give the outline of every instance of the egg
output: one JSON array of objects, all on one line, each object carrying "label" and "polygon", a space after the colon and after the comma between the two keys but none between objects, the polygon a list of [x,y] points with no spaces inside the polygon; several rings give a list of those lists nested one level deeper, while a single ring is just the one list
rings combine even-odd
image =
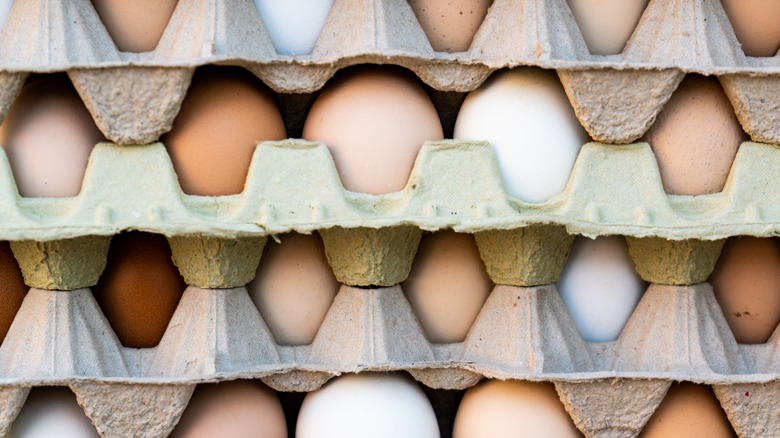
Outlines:
[{"label": "egg", "polygon": [[0,0],[0,32],[4,26],[5,22],[6,21],[14,2],[13,0]]},{"label": "egg", "polygon": [[715,296],[737,342],[745,344],[760,344],[766,342],[780,322],[780,242],[774,238],[736,237],[728,239],[724,246],[715,268],[708,281],[713,287]]},{"label": "egg", "polygon": [[467,390],[458,408],[453,429],[453,438],[514,438],[522,436],[524,438],[572,438],[583,437],[561,403],[553,384],[545,382],[486,380]]},{"label": "egg", "polygon": [[14,421],[6,438],[99,438],[98,432],[77,402],[75,395],[68,387],[35,387],[30,392],[19,414]]},{"label": "egg", "polygon": [[646,288],[646,284],[636,272],[624,238],[619,236],[598,237],[594,240],[583,237],[576,238],[557,285],[559,293],[583,339],[589,342],[607,342],[616,340],[638,303]]},{"label": "egg", "polygon": [[664,189],[667,193],[677,195],[696,195],[716,193],[722,190],[739,146],[746,138],[732,107],[717,79],[688,74],[658,115],[654,123],[645,135],[645,139],[650,145],[656,157]]},{"label": "egg", "polygon": [[579,123],[560,83],[554,72],[533,68],[521,68],[494,73],[482,87],[470,93],[465,100],[457,117],[454,130],[454,138],[464,140],[480,140],[489,141],[495,153],[505,190],[510,195],[531,203],[541,203],[558,194],[565,188],[581,146],[589,140],[587,134]]},{"label": "egg", "polygon": [[647,5],[650,0],[567,0],[579,28],[591,54],[596,55],[611,55],[621,53],[626,43],[633,33]]},{"label": "egg", "polygon": [[463,52],[468,50],[474,37],[485,18],[488,9],[492,4],[494,0],[408,0],[411,7],[426,35],[434,51],[443,52]]},{"label": "egg", "polygon": [[307,140],[324,142],[330,151],[344,188],[348,190],[378,195],[402,190],[405,186],[420,148],[425,141],[441,140],[443,136],[441,123],[432,102],[410,74],[397,68],[369,66],[341,72],[328,83],[315,101],[305,121],[302,137]]},{"label": "egg", "polygon": [[167,241],[163,235],[137,232],[126,232],[114,236],[109,249],[107,265],[98,282],[92,289],[95,298],[121,343],[126,347],[135,348],[148,348],[156,346],[161,339],[176,308],[186,286],[171,258],[171,252]]},{"label": "egg", "polygon": [[5,337],[18,311],[29,288],[25,285],[21,270],[11,250],[9,242],[0,242],[0,344]]},{"label": "egg", "polygon": [[269,239],[254,279],[247,287],[250,296],[268,325],[277,343],[283,345],[307,345],[312,342],[339,289],[339,284],[327,262],[322,241],[318,235],[306,235],[295,233],[290,233],[278,237],[280,242]]},{"label": "egg", "polygon": [[118,0],[92,0],[93,5],[100,18],[118,49],[124,52],[146,52],[153,51],[159,43],[179,0],[136,0],[132,1]]},{"label": "egg", "polygon": [[202,384],[197,386],[179,422],[171,433],[170,438],[205,438],[220,437],[243,438],[287,438],[287,426],[281,404],[275,392],[258,381],[231,381],[212,384]]},{"label": "egg", "polygon": [[755,57],[768,57],[775,56],[780,48],[780,3],[776,0],[721,0],[722,5],[731,23],[737,38],[741,44],[745,55]]},{"label": "egg", "polygon": [[736,438],[736,434],[733,430],[717,399],[709,387],[688,382],[682,382],[672,384],[660,405],[644,427],[638,438],[682,438],[697,437],[720,438]]},{"label": "egg", "polygon": [[284,55],[309,55],[313,50],[329,15],[334,0],[253,0],[277,53]]},{"label": "egg", "polygon": [[172,130],[161,138],[169,153],[182,190],[186,194],[204,196],[217,196],[238,194],[243,191],[252,156],[258,141],[282,140],[286,138],[285,127],[280,112],[261,82],[246,70],[236,67],[220,67],[206,66],[196,71],[179,113],[174,122]]},{"label": "egg", "polygon": [[7,117],[0,127],[0,143],[7,154],[20,196],[27,197],[71,197],[79,194],[90,154],[95,144],[105,140],[66,75],[42,77],[25,85],[13,105]]},{"label": "egg", "polygon": [[367,373],[343,375],[332,380],[316,391],[307,394],[299,413],[296,428],[296,438],[366,438],[397,438],[401,437],[432,438],[440,438],[436,416],[427,397],[415,382],[407,377],[397,374]]},{"label": "egg", "polygon": [[458,233],[451,231],[440,231],[435,233],[427,233],[422,236],[409,276],[402,284],[402,288],[429,341],[436,343],[454,343],[463,341],[492,289],[492,284],[481,259],[473,235]]}]

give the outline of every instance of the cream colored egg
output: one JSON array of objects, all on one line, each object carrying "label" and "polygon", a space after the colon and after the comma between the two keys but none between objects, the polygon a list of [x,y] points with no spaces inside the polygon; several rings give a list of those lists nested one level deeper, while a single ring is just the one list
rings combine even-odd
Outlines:
[{"label": "cream colored egg", "polygon": [[95,144],[105,140],[69,80],[64,76],[49,76],[34,81],[24,86],[5,121],[0,126],[0,143],[7,154],[19,194],[25,197],[70,197],[79,195],[90,154]]},{"label": "cream colored egg", "polygon": [[280,243],[269,238],[254,280],[246,287],[251,297],[274,336],[276,342],[282,345],[306,345],[312,342],[339,289],[339,284],[327,262],[322,241],[317,234],[308,235],[291,233],[278,236]]},{"label": "cream colored egg", "polygon": [[722,89],[717,79],[695,75],[688,75],[680,85],[658,115],[653,125],[645,135],[645,139],[652,148],[657,160],[664,189],[668,194],[683,195],[695,195],[716,193],[721,191],[731,168],[737,150],[746,137],[736,117],[732,106]]},{"label": "cream colored egg", "polygon": [[492,4],[494,0],[408,0],[409,4],[413,10],[433,49],[440,52],[460,52],[467,51],[474,37],[485,18],[488,9]]},{"label": "cream colored egg", "polygon": [[485,380],[466,391],[456,414],[452,438],[551,438],[579,438],[583,436],[577,429],[561,402],[553,384],[549,383],[518,381]]},{"label": "cream colored egg", "polygon": [[286,139],[286,130],[279,110],[261,82],[249,72],[241,68],[206,66],[196,71],[180,111],[173,124],[172,130],[161,138],[169,153],[180,184],[184,193],[202,196],[218,196],[238,194],[243,191],[252,157],[258,141]]},{"label": "cream colored egg", "polygon": [[774,0],[720,0],[728,16],[737,38],[742,45],[742,49],[747,56],[760,57],[768,57],[775,56],[780,48],[780,1]]},{"label": "cream colored egg", "polygon": [[429,340],[435,343],[451,343],[463,341],[476,318],[492,288],[492,284],[481,259],[473,235],[443,231],[423,235],[408,278],[402,284],[402,288]]},{"label": "cream colored egg", "polygon": [[119,50],[125,52],[144,52],[153,51],[159,42],[165,30],[176,7],[178,0],[92,0],[94,7],[107,30]]},{"label": "cream colored egg", "polygon": [[489,141],[494,150],[505,190],[508,194],[527,202],[538,203],[546,201],[564,190],[581,147],[589,138],[577,119],[560,82],[554,72],[533,68],[519,68],[495,73],[478,89],[468,94],[459,112],[454,129],[454,138],[462,140]]},{"label": "cream colored egg", "polygon": [[6,438],[99,438],[98,432],[77,402],[75,394],[68,387],[36,387],[31,390],[19,414],[14,421]]},{"label": "cream colored egg", "polygon": [[672,384],[663,400],[640,434],[638,438],[691,438],[696,437],[719,438],[736,438],[736,434],[730,424],[717,399],[709,387],[686,382]]},{"label": "cream colored egg", "polygon": [[197,386],[184,413],[169,438],[210,438],[219,437],[242,438],[288,438],[285,416],[279,399],[275,392],[258,381],[232,381],[213,384],[202,384]]},{"label": "cream colored egg", "polygon": [[766,342],[780,322],[780,242],[775,238],[735,237],[728,240],[724,246],[713,273],[708,280],[712,285],[717,300],[737,342],[745,344],[758,344]]},{"label": "cream colored egg", "polygon": [[437,419],[429,400],[416,383],[404,375],[382,373],[347,374],[335,378],[316,391],[308,393],[299,412],[296,429],[296,438],[402,438],[440,438]]},{"label": "cream colored egg", "polygon": [[646,288],[646,284],[636,272],[625,241],[622,236],[603,236],[595,239],[577,237],[572,247],[566,264],[557,283],[557,288],[565,305],[584,340],[591,342],[607,342],[616,340],[636,307]]},{"label": "cream colored egg", "polygon": [[351,191],[374,194],[383,194],[402,190],[405,186],[420,148],[425,141],[441,140],[443,136],[441,123],[432,102],[410,74],[400,69],[385,67],[367,66],[340,73],[329,82],[315,101],[307,117],[303,132],[303,139],[324,142],[329,148],[344,187]]},{"label": "cream colored egg", "polygon": [[650,0],[567,0],[579,28],[591,54],[598,55],[611,55],[621,53],[626,43],[634,31],[647,5]]}]

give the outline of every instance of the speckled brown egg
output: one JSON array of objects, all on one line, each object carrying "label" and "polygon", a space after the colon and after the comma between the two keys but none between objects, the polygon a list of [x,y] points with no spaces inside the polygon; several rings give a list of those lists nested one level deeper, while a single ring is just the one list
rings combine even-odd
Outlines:
[{"label": "speckled brown egg", "polygon": [[0,243],[0,344],[5,337],[18,311],[29,288],[25,285],[21,270],[11,250],[8,242],[4,241]]},{"label": "speckled brown egg", "polygon": [[366,66],[341,72],[328,83],[315,101],[307,117],[303,132],[303,139],[324,142],[330,151],[344,188],[351,191],[374,194],[384,194],[402,190],[406,184],[419,151],[425,141],[441,140],[443,136],[441,123],[432,102],[421,87],[407,71],[388,67]]},{"label": "speckled brown egg", "polygon": [[664,189],[668,194],[683,195],[696,195],[716,193],[721,191],[729,173],[737,150],[746,137],[736,117],[732,106],[716,78],[688,75],[683,81],[659,114],[655,122],[646,134],[645,139],[652,148],[657,160]]},{"label": "speckled brown egg", "polygon": [[708,386],[695,384],[688,382],[683,382],[672,384],[660,405],[642,430],[638,438],[688,438],[697,437],[720,438],[733,438],[737,436],[730,424],[716,397]]},{"label": "speckled brown egg", "polygon": [[462,52],[468,50],[474,37],[485,18],[488,9],[492,4],[494,0],[408,0],[433,49],[440,52]]},{"label": "speckled brown egg", "polygon": [[737,38],[742,45],[742,49],[747,56],[760,57],[768,57],[775,56],[780,48],[780,1],[774,0],[720,0],[728,16]]},{"label": "speckled brown egg", "polygon": [[134,348],[148,348],[156,346],[161,339],[176,308],[186,285],[172,261],[170,248],[165,237],[161,235],[138,232],[124,232],[113,237],[109,251],[107,265],[97,285],[93,287],[93,293],[98,303],[123,346]]},{"label": "speckled brown egg", "polygon": [[154,50],[159,42],[168,24],[179,0],[92,0],[93,5],[109,34],[120,51],[129,52],[146,52]]},{"label": "speckled brown egg", "polygon": [[425,332],[430,341],[436,343],[451,343],[463,341],[476,318],[492,288],[492,284],[481,259],[473,235],[446,231],[423,234],[408,278],[402,284],[402,288]]},{"label": "speckled brown egg", "polygon": [[775,238],[736,237],[728,240],[724,246],[715,268],[709,279],[719,304],[737,342],[747,344],[758,344],[766,342],[780,322],[780,242]]},{"label": "speckled brown egg", "polygon": [[169,153],[181,187],[184,193],[203,196],[216,196],[237,194],[243,191],[252,156],[258,141],[286,139],[286,131],[280,112],[261,82],[249,72],[240,68],[206,66],[196,71],[181,109],[174,122],[172,130],[161,138]]},{"label": "speckled brown egg", "polygon": [[95,144],[104,139],[70,81],[63,75],[53,75],[35,79],[25,85],[13,105],[6,119],[0,126],[0,143],[7,154],[19,194],[25,197],[70,197],[79,195],[90,154]]}]

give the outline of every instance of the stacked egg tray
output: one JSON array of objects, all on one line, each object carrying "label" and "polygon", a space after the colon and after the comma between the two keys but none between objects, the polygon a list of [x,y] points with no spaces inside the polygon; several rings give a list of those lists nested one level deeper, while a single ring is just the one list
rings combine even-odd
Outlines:
[{"label": "stacked egg tray", "polygon": [[468,51],[455,54],[434,52],[406,0],[336,0],[318,41],[311,55],[294,57],[277,54],[251,0],[180,0],[156,50],[144,53],[119,53],[89,0],[28,0],[15,2],[0,37],[0,117],[6,113],[29,72],[67,71],[97,124],[110,140],[120,144],[147,144],[169,130],[184,97],[195,67],[208,64],[238,65],[249,69],[277,93],[309,93],[317,90],[340,69],[355,64],[394,64],[410,69],[424,82],[436,90],[465,92],[475,89],[497,69],[527,65],[557,70],[580,121],[594,140],[616,145],[638,140],[686,73],[717,74],[744,128],[755,142],[780,143],[780,56],[763,58],[745,57],[719,0],[651,0],[622,55],[591,56],[565,0],[495,0]]},{"label": "stacked egg tray", "polygon": [[[336,375],[349,372],[405,370],[430,388],[469,388],[483,377],[553,381],[565,406],[586,436],[636,436],[675,379],[711,384],[740,437],[780,435],[780,355],[780,329],[763,345],[737,345],[707,282],[725,238],[738,235],[776,236],[780,225],[780,57],[745,57],[718,0],[652,0],[621,56],[590,56],[565,0],[495,0],[468,53],[434,53],[405,0],[337,0],[313,53],[299,58],[277,55],[250,0],[181,0],[156,51],[141,54],[119,53],[88,0],[17,0],[0,37],[0,116],[5,116],[29,73],[67,72],[99,127],[113,142],[96,145],[78,198],[46,199],[19,197],[5,154],[0,161],[0,239],[9,240],[30,290],[0,350],[0,432],[6,432],[33,385],[69,385],[103,437],[168,436],[198,383],[256,377],[280,391],[311,391]],[[325,145],[297,140],[258,143],[243,193],[218,198],[183,195],[164,145],[154,142],[172,126],[196,66],[211,64],[245,66],[278,93],[316,92],[338,69],[363,62],[407,67],[434,90],[463,92],[475,89],[496,69],[527,65],[557,70],[580,121],[597,142],[584,145],[565,191],[542,204],[529,204],[505,194],[494,156],[487,143],[450,141],[425,143],[404,191],[378,196],[344,191]],[[647,143],[636,143],[687,72],[718,76],[752,142],[742,143],[722,193],[700,196],[665,195],[655,159]],[[161,343],[151,350],[122,347],[89,291],[101,274],[112,235],[130,229],[166,234],[177,266],[188,285]],[[244,288],[255,274],[267,238],[290,231],[319,233],[341,288],[311,346],[278,346]],[[495,288],[462,344],[429,344],[398,284],[407,277],[422,231],[444,229],[473,233]],[[625,235],[639,274],[652,284],[616,342],[588,343],[581,338],[554,286],[575,235]]]}]

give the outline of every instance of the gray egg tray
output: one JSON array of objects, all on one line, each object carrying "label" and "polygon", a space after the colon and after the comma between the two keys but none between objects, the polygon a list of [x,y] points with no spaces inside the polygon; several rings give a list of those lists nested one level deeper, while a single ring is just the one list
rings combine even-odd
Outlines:
[{"label": "gray egg tray", "polygon": [[392,64],[407,68],[435,90],[465,92],[475,89],[497,69],[532,65],[557,70],[578,118],[594,140],[609,143],[630,143],[641,137],[687,72],[718,76],[735,109],[740,122],[753,141],[780,144],[780,56],[755,58],[744,55],[719,0],[652,0],[621,55],[591,56],[565,0],[495,0],[468,51],[454,54],[434,52],[406,0],[336,0],[312,55],[287,57],[276,53],[252,0],[180,0],[157,48],[153,52],[127,53],[117,49],[89,0],[16,1],[0,36],[0,119],[4,118],[29,72],[67,72],[99,127],[110,140],[122,144],[147,144],[170,130],[196,67],[212,63],[245,66],[275,91],[282,93],[311,93],[321,88],[339,69],[358,64]]}]

